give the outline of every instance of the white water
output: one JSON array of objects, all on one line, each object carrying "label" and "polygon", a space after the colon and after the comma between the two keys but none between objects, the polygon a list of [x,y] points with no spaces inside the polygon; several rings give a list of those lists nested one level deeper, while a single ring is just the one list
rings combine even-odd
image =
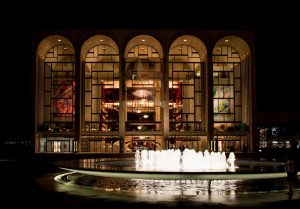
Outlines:
[{"label": "white water", "polygon": [[209,151],[201,152],[202,151],[197,152],[193,149],[186,149],[182,152],[178,149],[178,150],[171,149],[167,150],[155,151],[152,150],[148,151],[149,150],[136,151],[135,155],[136,171],[165,171],[188,172],[216,172],[234,171],[236,167],[235,164],[235,156],[233,152],[230,153],[228,158],[226,158],[225,152],[207,152]]}]

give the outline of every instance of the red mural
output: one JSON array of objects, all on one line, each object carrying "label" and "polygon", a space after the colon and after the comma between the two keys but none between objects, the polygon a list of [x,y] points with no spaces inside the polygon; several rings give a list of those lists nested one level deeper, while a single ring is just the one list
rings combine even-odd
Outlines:
[{"label": "red mural", "polygon": [[60,114],[66,114],[63,116],[67,117],[71,117],[74,112],[73,103],[74,105],[75,99],[74,91],[75,87],[75,83],[74,81],[66,80],[61,80],[55,86],[53,90],[53,113]]}]

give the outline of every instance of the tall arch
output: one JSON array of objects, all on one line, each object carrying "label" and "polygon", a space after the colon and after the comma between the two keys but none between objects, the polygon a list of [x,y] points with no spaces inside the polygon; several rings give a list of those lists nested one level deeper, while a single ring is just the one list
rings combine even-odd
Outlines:
[{"label": "tall arch", "polygon": [[69,40],[62,36],[58,35],[53,35],[45,38],[41,41],[37,48],[36,78],[37,112],[36,124],[38,133],[38,141],[36,149],[37,152],[71,152],[76,151],[77,148],[74,140],[75,114],[75,52],[73,46]]},{"label": "tall arch", "polygon": [[125,118],[126,126],[125,151],[129,152],[144,148],[151,149],[158,149],[162,147],[162,121],[163,113],[161,108],[162,92],[162,69],[161,60],[163,56],[163,53],[161,45],[154,37],[146,35],[140,35],[131,39],[128,43],[125,49],[125,97],[126,111]]},{"label": "tall arch", "polygon": [[242,38],[235,36],[226,36],[218,40],[214,47],[213,52],[213,103],[214,139],[212,143],[213,149],[221,151],[240,151],[250,145],[249,132],[249,127],[251,127],[251,118],[252,112],[251,105],[251,66],[250,59],[251,55],[249,46]]},{"label": "tall arch", "polygon": [[87,152],[119,152],[119,139],[118,135],[119,125],[119,50],[114,40],[107,36],[103,35],[96,35],[86,40],[81,49],[81,56],[83,77],[82,81],[83,91],[83,104],[82,125],[81,150]]},{"label": "tall arch", "polygon": [[[169,72],[168,76],[169,82],[169,122],[170,138],[168,145],[172,148],[181,148],[186,147],[193,148],[196,150],[205,150],[207,146],[207,139],[204,133],[207,121],[205,114],[205,82],[206,56],[207,52],[206,47],[200,39],[191,35],[184,35],[174,40],[169,50],[168,63],[169,61]],[[190,136],[185,136],[188,132]]]}]

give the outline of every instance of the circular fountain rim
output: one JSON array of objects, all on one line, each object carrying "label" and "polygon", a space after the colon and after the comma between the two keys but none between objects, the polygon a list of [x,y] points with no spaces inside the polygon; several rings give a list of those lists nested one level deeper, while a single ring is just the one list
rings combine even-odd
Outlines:
[{"label": "circular fountain rim", "polygon": [[[66,170],[70,172],[78,173],[88,175],[105,177],[120,178],[133,178],[137,179],[162,180],[188,180],[186,179],[193,180],[236,180],[257,179],[283,178],[287,176],[286,172],[280,172],[258,173],[247,173],[225,172],[148,172],[142,171],[144,172],[120,171],[105,171],[86,169],[77,169],[60,167],[61,169]],[[300,172],[297,173],[300,175]]]},{"label": "circular fountain rim", "polygon": [[[269,161],[264,161],[242,160],[236,161],[236,164],[233,170],[229,168],[225,170],[221,169],[222,170],[214,169],[209,169],[205,171],[203,170],[157,170],[153,169],[143,170],[137,170],[132,164],[135,163],[134,159],[130,158],[115,158],[100,160],[101,158],[86,158],[82,159],[76,159],[76,160],[96,160],[92,164],[97,166],[90,166],[92,167],[84,166],[80,166],[81,163],[77,164],[71,163],[68,162],[75,160],[75,159],[71,160],[67,160],[59,161],[55,163],[57,167],[62,168],[78,170],[100,171],[105,172],[109,172],[132,173],[145,173],[152,174],[160,173],[169,174],[167,173],[175,174],[173,173],[182,174],[186,173],[189,174],[195,174],[206,173],[215,174],[213,173],[220,174],[240,173],[242,174],[249,173],[253,174],[258,173],[276,173],[281,172],[275,170],[271,171],[255,170],[246,169],[246,167],[252,168],[257,167],[284,167],[285,163],[281,162]],[[129,165],[128,163],[133,163]]]}]

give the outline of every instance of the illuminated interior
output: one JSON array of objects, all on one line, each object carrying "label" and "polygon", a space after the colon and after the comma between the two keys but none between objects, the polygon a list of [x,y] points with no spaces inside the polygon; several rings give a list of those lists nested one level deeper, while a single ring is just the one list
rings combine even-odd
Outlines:
[{"label": "illuminated interior", "polygon": [[253,146],[251,130],[252,126],[252,92],[251,87],[252,77],[251,73],[250,50],[248,44],[238,36],[225,36],[217,40],[214,46],[210,48],[212,54],[208,54],[208,46],[203,37],[191,35],[183,35],[176,38],[166,48],[161,39],[148,35],[138,35],[130,38],[122,45],[107,35],[95,35],[88,38],[78,48],[78,43],[73,43],[66,37],[58,35],[46,36],[37,46],[36,79],[36,152],[64,152],[68,153],[77,152],[97,153],[108,152],[133,152],[144,149],[151,150],[193,148],[197,151],[211,150],[216,151],[240,151],[246,146],[251,150]]}]

